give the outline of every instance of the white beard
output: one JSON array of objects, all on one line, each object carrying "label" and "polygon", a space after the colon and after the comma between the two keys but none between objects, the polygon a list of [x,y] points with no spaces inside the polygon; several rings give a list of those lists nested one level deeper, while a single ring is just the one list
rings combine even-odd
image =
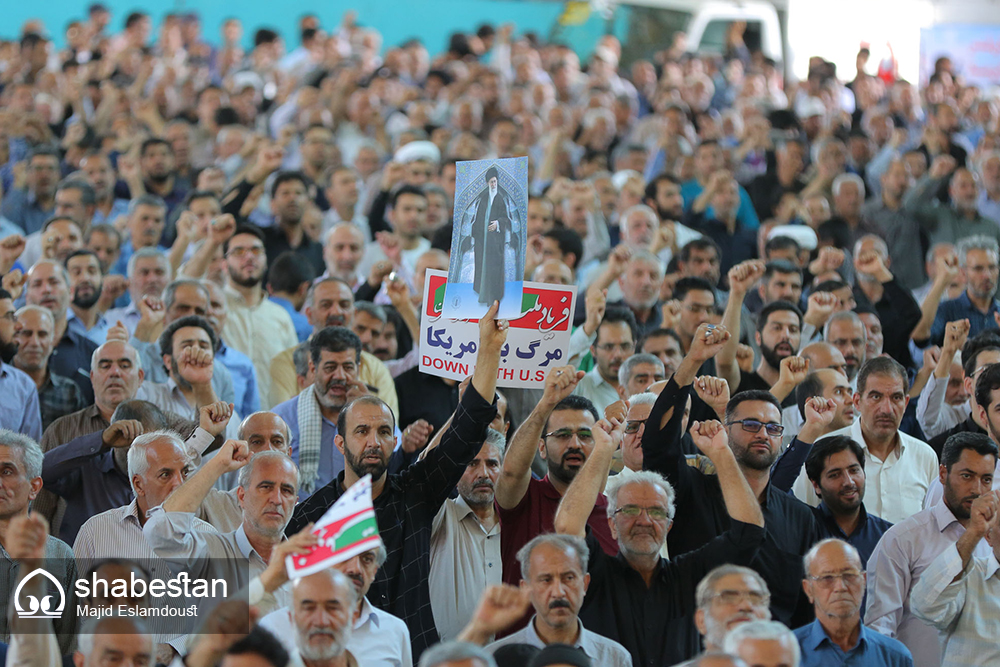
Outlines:
[{"label": "white beard", "polygon": [[489,194],[490,200],[491,200],[496,197],[498,190],[495,188],[490,188],[489,190]]}]

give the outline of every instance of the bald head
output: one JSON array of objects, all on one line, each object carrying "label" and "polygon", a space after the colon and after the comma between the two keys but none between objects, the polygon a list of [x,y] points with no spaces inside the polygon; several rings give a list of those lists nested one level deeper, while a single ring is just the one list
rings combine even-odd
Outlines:
[{"label": "bald head", "polygon": [[573,277],[572,270],[564,263],[560,260],[556,259],[548,259],[536,268],[532,277],[533,281],[547,284],[564,285],[569,285],[573,284]]},{"label": "bald head", "polygon": [[822,369],[831,369],[840,372],[846,377],[846,363],[843,355],[838,348],[827,342],[823,341],[819,341],[808,345],[800,351],[800,356],[807,358],[810,362],[810,369],[814,371]]},{"label": "bald head", "polygon": [[238,435],[239,439],[247,441],[251,455],[262,451],[273,450],[289,455],[291,438],[290,429],[284,420],[275,413],[267,411],[259,411],[247,416],[240,425]]},{"label": "bald head", "polygon": [[324,248],[324,259],[329,274],[346,280],[353,281],[354,275],[364,253],[365,245],[364,235],[356,225],[350,222],[341,222],[336,225],[328,232]]}]

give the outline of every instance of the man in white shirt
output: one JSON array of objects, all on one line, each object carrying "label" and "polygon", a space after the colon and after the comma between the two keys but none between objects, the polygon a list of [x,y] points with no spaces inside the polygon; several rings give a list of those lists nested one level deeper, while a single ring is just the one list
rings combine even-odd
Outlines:
[{"label": "man in white shirt", "polygon": [[[943,502],[924,510],[893,526],[884,534],[868,561],[866,624],[880,633],[900,640],[909,648],[914,658],[915,667],[937,667],[941,666],[942,640],[934,629],[911,613],[911,601],[913,588],[936,557],[957,541],[965,532],[974,500],[989,487],[984,484],[984,477],[992,475],[997,459],[997,447],[984,434],[962,433],[951,437],[945,447],[942,458],[942,477],[945,490]],[[986,558],[989,550],[987,545],[981,543],[975,555]]]},{"label": "man in white shirt", "polygon": [[968,400],[973,392],[974,378],[966,378],[959,355],[968,337],[970,325],[968,319],[949,323],[945,327],[944,338],[938,361],[918,399],[916,416],[924,436],[929,440],[963,422],[970,415],[970,404]]},{"label": "man in white shirt", "polygon": [[634,352],[637,333],[635,318],[631,311],[623,307],[611,307],[606,310],[603,318],[596,332],[596,337],[590,349],[596,363],[593,369],[586,374],[573,392],[590,400],[601,415],[607,406],[619,400],[619,371],[623,363]]},{"label": "man in white shirt", "polygon": [[[1000,614],[1000,505],[1000,491],[993,491],[979,497],[971,506],[970,519],[965,533],[955,544],[945,549],[934,561],[914,588],[912,597],[914,614],[946,634],[942,667],[962,667],[974,665],[992,665],[1000,663],[1000,643],[997,639],[997,619]],[[991,547],[987,556],[973,557],[984,537]]]},{"label": "man in white shirt", "polygon": [[[897,523],[920,511],[927,491],[938,472],[937,457],[929,445],[898,430],[909,399],[906,392],[909,384],[905,369],[890,357],[876,357],[863,365],[858,376],[858,388],[854,396],[854,406],[861,416],[852,425],[832,432],[828,436],[849,436],[864,448],[867,489],[864,503],[867,512],[893,523]],[[795,495],[812,506],[818,506],[819,500],[803,470],[792,487]]]},{"label": "man in white shirt", "polygon": [[578,616],[590,579],[587,569],[589,554],[588,544],[580,537],[569,535],[543,534],[534,538],[517,553],[523,576],[522,587],[526,587],[535,613],[526,627],[486,647],[491,653],[508,644],[527,644],[541,649],[551,644],[564,644],[583,649],[597,665],[604,667],[632,667],[632,657],[626,648],[618,643],[585,629]]},{"label": "man in white shirt", "polygon": [[502,583],[502,563],[500,545],[500,525],[494,503],[494,490],[502,465],[505,443],[504,434],[490,428],[482,448],[467,468],[457,486],[458,498],[446,500],[436,515],[432,525],[429,580],[432,610],[436,627],[442,641],[455,639],[472,616],[480,597],[488,587]]},{"label": "man in white shirt", "polygon": [[[381,545],[377,548],[366,551],[334,565],[329,569],[341,572],[349,579],[357,593],[357,601],[350,636],[346,641],[346,649],[365,667],[413,667],[409,630],[402,620],[393,615],[373,607],[366,597],[372,582],[387,556],[385,548]],[[298,651],[298,636],[297,629],[299,611],[295,605],[272,612],[260,620],[260,625],[273,633],[293,655]],[[311,578],[305,577],[293,584],[295,591]],[[328,576],[321,572],[320,577]]]}]

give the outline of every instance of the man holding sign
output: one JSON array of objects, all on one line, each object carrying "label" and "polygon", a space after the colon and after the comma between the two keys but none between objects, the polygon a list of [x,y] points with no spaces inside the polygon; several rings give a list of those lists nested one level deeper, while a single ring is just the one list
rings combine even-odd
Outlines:
[{"label": "man holding sign", "polygon": [[362,396],[349,403],[340,413],[335,445],[344,455],[345,469],[335,480],[323,487],[296,508],[285,534],[292,535],[313,521],[318,521],[337,500],[367,475],[371,475],[373,503],[381,538],[387,551],[387,559],[371,586],[370,598],[373,605],[406,621],[411,634],[414,660],[438,639],[431,608],[428,582],[430,571],[430,539],[434,517],[486,440],[487,427],[496,414],[495,390],[501,350],[507,339],[508,321],[494,319],[500,304],[495,301],[479,324],[480,332],[476,366],[469,389],[464,394],[449,427],[442,435],[440,444],[423,459],[396,475],[387,475],[388,460],[396,445],[394,417],[385,403],[373,396]]}]

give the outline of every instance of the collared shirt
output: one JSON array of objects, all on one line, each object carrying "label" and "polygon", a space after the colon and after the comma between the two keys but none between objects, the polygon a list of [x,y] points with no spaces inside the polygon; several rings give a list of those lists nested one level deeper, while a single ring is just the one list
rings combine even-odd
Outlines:
[{"label": "collared shirt", "polygon": [[50,372],[38,394],[42,427],[43,431],[57,419],[83,408],[86,404],[78,385],[68,378]]},{"label": "collared shirt", "polygon": [[[496,415],[495,396],[488,402],[470,385],[456,411],[451,427],[443,432],[440,444],[425,457],[397,474],[387,475],[382,493],[373,502],[381,538],[387,551],[387,560],[380,569],[370,589],[369,598],[376,607],[402,618],[410,630],[414,658],[437,641],[430,599],[429,584],[431,531],[435,516],[485,441],[488,425]],[[298,505],[285,533],[292,536],[310,522],[319,519],[344,492],[342,474]]]},{"label": "collared shirt", "polygon": [[[646,424],[658,424],[667,411],[673,409],[671,418],[662,430],[647,427],[642,438],[644,468],[663,474],[675,489],[676,520],[666,537],[673,559],[703,546],[724,533],[733,523],[727,511],[718,477],[690,466],[681,445],[681,424],[683,409],[692,386],[679,387],[671,378],[653,406]],[[812,608],[802,591],[803,566],[802,557],[818,539],[818,528],[811,509],[791,496],[768,483],[761,506],[765,521],[766,535],[757,555],[749,565],[764,577],[771,593],[771,610],[773,618],[793,627],[812,621]],[[675,662],[690,656],[679,656]]]},{"label": "collared shirt", "polygon": [[749,565],[764,540],[764,528],[732,520],[729,528],[696,553],[683,554],[670,560],[661,559],[648,588],[642,576],[631,567],[623,555],[609,556],[600,548],[592,531],[588,531],[587,541],[590,551],[588,569],[591,579],[580,615],[583,624],[599,634],[622,644],[630,653],[635,667],[658,667],[672,664],[691,657],[700,650],[701,641],[691,618],[696,611],[695,589],[699,581],[713,568],[724,563]]},{"label": "collared shirt", "polygon": [[75,313],[71,308],[67,310],[67,327],[78,334],[89,339],[98,345],[102,344],[106,341],[108,330],[114,323],[109,321],[104,315],[99,315],[92,328],[87,329],[82,320]]},{"label": "collared shirt", "polygon": [[87,402],[93,402],[94,394],[89,375],[93,353],[98,347],[97,343],[67,327],[64,335],[54,347],[48,363],[50,372],[67,377],[78,384]]},{"label": "collared shirt", "polygon": [[977,209],[980,215],[995,222],[1000,226],[1000,201],[990,199],[986,190],[981,189],[977,202]]},{"label": "collared shirt", "polygon": [[472,617],[484,590],[489,586],[502,584],[502,568],[499,518],[490,530],[486,530],[475,513],[461,496],[445,501],[434,520],[431,533],[429,582],[431,594],[431,603],[435,624],[442,641],[452,640],[457,636]]},{"label": "collared shirt", "polygon": [[272,295],[267,298],[283,308],[289,315],[291,319],[300,343],[305,341],[311,336],[313,329],[306,316],[296,310],[293,304],[286,299]]},{"label": "collared shirt", "polygon": [[220,347],[215,356],[230,372],[235,399],[234,403],[239,413],[245,417],[261,409],[261,402],[257,384],[256,371],[250,358],[241,352],[221,343]]},{"label": "collared shirt", "polygon": [[101,431],[75,439],[46,453],[43,460],[42,476],[45,488],[58,494],[67,501],[66,513],[59,531],[60,538],[72,545],[79,529],[87,519],[94,515],[129,503],[133,496],[129,478],[126,472],[119,470],[114,460],[114,450],[103,446]]},{"label": "collared shirt", "polygon": [[99,207],[95,207],[94,213],[91,220],[91,226],[102,224],[112,224],[119,216],[127,214],[130,200],[122,198],[114,198],[110,209],[107,215],[102,212]]},{"label": "collared shirt", "polygon": [[[193,513],[164,511],[162,507],[148,509],[143,534],[157,557],[164,559],[173,573],[187,572],[192,579],[225,579],[233,591],[250,587],[251,604],[255,604],[255,595],[251,582],[259,586],[259,576],[268,565],[251,545],[242,524],[234,531],[223,533],[214,530],[194,530],[199,521]],[[269,595],[264,595],[259,604],[262,613],[268,613],[279,606],[288,606],[291,602],[291,587],[287,582]]]},{"label": "collared shirt", "polygon": [[[940,477],[937,477],[931,484],[924,500],[924,509],[931,507],[940,503],[943,501],[944,489],[940,481]],[[1000,460],[998,460],[994,472],[994,479],[1000,478]]]},{"label": "collared shirt", "polygon": [[819,620],[793,631],[799,642],[802,654],[801,667],[890,667],[912,667],[913,661],[908,649],[899,641],[882,635],[864,626],[859,620],[860,630],[857,644],[845,653],[838,644],[831,641]]},{"label": "collared shirt", "polygon": [[975,665],[1000,665],[1000,641],[998,635],[1000,612],[1000,568],[995,551],[991,551],[986,557],[974,557],[964,569],[957,545],[948,546],[930,565],[914,587],[912,595],[912,610],[915,615],[933,625],[944,634],[944,652],[941,667],[969,667]]},{"label": "collared shirt", "polygon": [[[940,667],[943,643],[936,629],[911,613],[911,591],[937,556],[958,540],[966,532],[946,504],[942,503],[918,513],[889,529],[880,541],[868,562],[866,621],[870,627],[884,635],[897,638],[911,650],[916,667]],[[990,552],[989,545],[982,541],[973,553],[977,557],[986,558]]]},{"label": "collared shirt", "polygon": [[[318,489],[333,481],[344,469],[345,464],[343,455],[334,444],[334,439],[337,434],[337,425],[321,415],[322,421],[321,431],[319,464],[316,481],[313,488]],[[298,467],[299,463],[300,435],[298,408],[300,396],[296,396],[291,399],[274,407],[272,411],[284,420],[288,426],[291,438],[289,444],[291,457]],[[304,489],[299,490],[299,500],[304,501],[310,494]]]},{"label": "collared shirt", "polygon": [[[66,595],[66,609],[75,609],[76,601],[74,581],[77,577],[77,568],[73,553],[69,546],[60,539],[49,536],[45,544],[45,570],[59,581]],[[69,653],[71,646],[75,645],[76,636],[77,616],[70,612],[54,619],[53,628],[58,639],[60,654],[65,655]],[[0,590],[11,599],[18,584],[19,563],[12,559],[2,544],[0,544]],[[10,628],[10,613],[0,614],[0,641],[8,643],[11,641]],[[56,593],[53,587],[48,587],[49,592]]]},{"label": "collared shirt", "polygon": [[34,382],[27,374],[11,365],[0,361],[0,395],[4,396],[0,403],[0,427],[27,435],[37,441],[41,439],[42,429],[38,392]]},{"label": "collared shirt", "polygon": [[[864,504],[869,513],[880,517],[891,523],[898,523],[922,509],[924,499],[932,481],[939,476],[939,463],[934,451],[924,442],[898,430],[899,446],[893,449],[884,461],[877,458],[871,453],[862,434],[861,418],[850,426],[829,433],[824,437],[847,436],[860,444],[865,453],[865,468],[866,484]],[[818,506],[820,499],[815,493],[803,469],[793,485],[793,491],[796,497],[813,507]]]},{"label": "collared shirt", "polygon": [[850,535],[846,535],[837,523],[832,513],[825,503],[821,502],[818,507],[812,508],[818,525],[820,539],[835,538],[846,541],[857,549],[861,558],[862,566],[866,566],[879,541],[892,524],[877,516],[869,514],[862,503],[859,509],[860,513],[858,523],[854,531]]},{"label": "collared shirt", "polygon": [[[582,650],[590,657],[592,664],[604,667],[632,667],[632,659],[627,649],[617,642],[587,630],[577,618],[578,634],[577,639],[573,646]],[[530,622],[522,629],[486,646],[486,650],[492,654],[501,647],[511,644],[524,644],[542,649],[548,645],[538,634],[535,628],[536,617],[534,615]]]},{"label": "collared shirt", "polygon": [[134,335],[135,329],[141,317],[140,313],[137,306],[134,302],[129,302],[127,306],[109,309],[104,316],[107,321],[113,326],[120,321],[128,330],[130,337]]},{"label": "collared shirt", "polygon": [[916,232],[916,223],[912,215],[908,214],[901,206],[894,210],[889,208],[880,197],[869,201],[861,207],[861,218],[877,226],[879,234],[886,242],[892,264],[892,274],[905,289],[913,290],[924,284],[927,280],[923,262],[913,260],[924,255],[924,251],[921,246],[921,235]]},{"label": "collared shirt", "polygon": [[955,299],[940,302],[931,330],[930,339],[931,343],[940,345],[943,340],[946,323],[964,319],[968,319],[970,324],[969,336],[973,337],[985,330],[996,329],[997,325],[994,315],[1000,311],[1000,303],[995,299],[991,299],[987,312],[983,312],[973,305],[966,290]]},{"label": "collared shirt", "polygon": [[[198,423],[200,415],[199,409],[191,405],[172,377],[168,377],[165,383],[144,381],[137,392],[137,398],[151,402],[165,412],[171,412]],[[227,423],[225,435],[227,439],[237,439],[241,417],[236,410]]]},{"label": "collared shirt", "polygon": [[258,394],[261,398],[262,404],[270,396],[271,362],[282,351],[297,344],[298,339],[290,318],[284,309],[264,298],[255,306],[250,306],[239,292],[227,287],[226,292],[229,314],[223,332],[223,337],[229,346],[246,354],[254,364],[258,386]]},{"label": "collared shirt", "polygon": [[323,254],[323,246],[319,243],[312,240],[304,232],[299,245],[294,248],[290,245],[285,230],[276,220],[272,226],[262,228],[268,266],[272,266],[277,257],[286,252],[293,252],[299,259],[309,262],[312,266],[316,276],[326,270]]},{"label": "collared shirt", "polygon": [[[519,503],[513,508],[507,509],[497,506],[503,529],[501,533],[501,545],[503,560],[503,577],[505,584],[518,585],[521,580],[521,572],[516,556],[517,552],[532,539],[541,534],[554,532],[554,518],[562,496],[547,476],[541,479],[530,479],[527,490]],[[618,553],[618,544],[611,535],[607,519],[607,499],[600,493],[588,519],[588,525],[594,533],[603,550],[610,555]]]},{"label": "collared shirt", "polygon": [[588,399],[595,405],[599,414],[603,415],[605,408],[620,399],[616,389],[600,375],[598,367],[594,366],[579,382],[573,393]]},{"label": "collared shirt", "polygon": [[[410,642],[410,635],[405,623],[395,616],[372,606],[368,599],[364,598],[359,616],[354,622],[351,636],[347,644],[347,650],[354,656],[362,667],[412,667],[413,663]],[[298,650],[295,640],[297,633],[289,608],[280,608],[265,616],[260,621],[260,626],[274,634],[289,652],[297,654]]]}]

